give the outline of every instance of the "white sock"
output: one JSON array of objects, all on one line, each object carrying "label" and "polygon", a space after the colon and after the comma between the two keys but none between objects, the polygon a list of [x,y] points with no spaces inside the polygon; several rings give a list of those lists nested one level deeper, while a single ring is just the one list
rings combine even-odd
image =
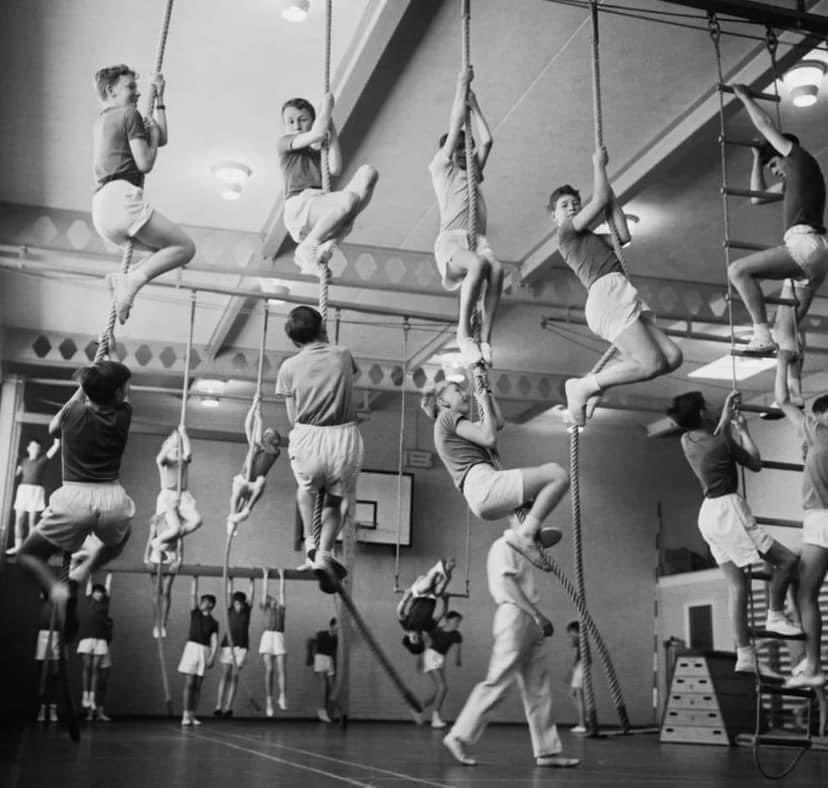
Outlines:
[{"label": "white sock", "polygon": [[583,377],[582,379],[584,384],[593,393],[599,393],[601,389],[596,374],[590,374]]},{"label": "white sock", "polygon": [[778,610],[769,609],[767,616],[768,620],[777,620],[784,619],[785,617],[784,611]]},{"label": "white sock", "polygon": [[753,649],[749,646],[744,647],[737,647],[737,658],[751,660],[753,659]]},{"label": "white sock", "polygon": [[769,339],[770,337],[770,331],[768,323],[754,323],[753,327],[753,331],[754,335]]},{"label": "white sock", "polygon": [[530,514],[527,514],[522,525],[521,531],[537,534],[541,525],[540,521],[534,516]]}]

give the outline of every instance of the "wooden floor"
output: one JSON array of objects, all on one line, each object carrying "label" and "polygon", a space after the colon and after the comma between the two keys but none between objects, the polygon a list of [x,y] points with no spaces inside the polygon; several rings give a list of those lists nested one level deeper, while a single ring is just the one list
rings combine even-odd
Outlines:
[{"label": "wooden floor", "polygon": [[[571,770],[535,768],[525,726],[491,725],[474,750],[481,763],[474,768],[456,764],[441,744],[441,732],[406,724],[352,723],[346,730],[309,721],[252,722],[207,720],[199,729],[184,729],[171,721],[124,721],[86,726],[80,744],[72,744],[61,727],[31,725],[15,730],[0,730],[0,785],[8,788],[163,788],[167,786],[203,788],[246,788],[256,786],[325,788],[345,785],[384,788],[403,786],[509,786],[583,785],[592,786],[628,785],[679,788],[705,786],[757,786],[768,782],[755,770],[750,749],[687,745],[660,744],[655,734],[584,740],[562,731],[566,753],[583,758],[581,765]],[[828,752],[810,752],[782,786],[828,786]],[[769,751],[763,758],[771,768],[779,768],[790,757],[788,751]]]}]

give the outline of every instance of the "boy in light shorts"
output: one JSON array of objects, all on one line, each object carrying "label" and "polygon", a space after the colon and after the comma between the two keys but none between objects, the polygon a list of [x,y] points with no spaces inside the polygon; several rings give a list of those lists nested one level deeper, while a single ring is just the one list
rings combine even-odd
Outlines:
[{"label": "boy in light shorts", "polygon": [[652,313],[624,274],[622,265],[607,238],[595,234],[589,228],[605,214],[609,214],[614,222],[623,245],[629,242],[630,238],[625,216],[613,193],[606,171],[608,156],[606,149],[602,147],[593,154],[594,180],[592,198],[586,205],[582,205],[579,191],[567,184],[552,191],[547,207],[552,215],[560,253],[587,290],[585,317],[590,330],[616,347],[617,357],[598,372],[565,381],[568,417],[577,425],[583,425],[591,415],[602,391],[615,386],[645,381],[674,371],[682,364],[682,353],[678,346],[655,325]]},{"label": "boy in light shorts", "polygon": [[110,626],[109,621],[109,614],[111,583],[111,574],[107,574],[105,585],[89,582],[87,588],[88,603],[86,614],[81,619],[77,651],[82,657],[82,678],[83,692],[81,706],[84,714],[93,717],[97,708],[99,674],[103,659],[109,655],[109,644],[107,638]]},{"label": "boy in light shorts", "polygon": [[[448,132],[440,138],[438,151],[430,163],[429,168],[440,214],[440,230],[434,245],[435,260],[445,289],[460,290],[457,342],[465,364],[472,365],[479,363],[492,364],[492,330],[502,291],[504,273],[502,265],[496,258],[486,238],[487,220],[486,205],[481,191],[476,187],[476,228],[475,249],[469,249],[469,204],[466,145],[472,146],[476,186],[483,180],[483,172],[493,141],[490,131],[473,92],[469,87],[474,71],[470,67],[460,72],[451,111]],[[473,338],[472,315],[482,297],[482,308],[479,347]],[[474,140],[466,140],[463,125],[468,110],[474,121],[479,142],[476,147]]]},{"label": "boy in light shorts", "polygon": [[427,674],[434,685],[433,691],[422,703],[423,709],[432,705],[432,714],[431,727],[437,729],[445,728],[447,723],[441,719],[440,713],[448,691],[445,667],[446,657],[453,644],[457,644],[456,663],[458,667],[462,665],[461,646],[463,639],[458,629],[463,616],[456,611],[450,611],[446,614],[443,626],[438,626],[425,634],[426,648],[423,655],[423,672]]},{"label": "boy in light shorts", "polygon": [[[297,503],[303,523],[307,561],[319,577],[321,589],[327,593],[335,592],[337,584],[346,574],[345,569],[332,555],[336,537],[352,513],[358,476],[363,458],[363,441],[357,425],[353,396],[353,381],[358,369],[351,354],[345,347],[329,345],[320,313],[309,306],[300,306],[291,310],[284,331],[301,352],[281,363],[277,378],[276,393],[284,396],[289,420],[293,426],[289,443],[291,467],[297,482]],[[317,495],[323,495],[322,524],[318,550],[314,550],[312,531],[314,503]]]},{"label": "boy in light shorts", "polygon": [[262,600],[260,606],[266,618],[265,626],[260,639],[259,652],[262,657],[265,668],[266,710],[267,717],[273,717],[275,713],[273,700],[274,678],[274,665],[278,678],[278,705],[281,710],[287,710],[286,689],[286,673],[285,669],[286,653],[284,632],[285,628],[285,584],[284,575],[280,575],[280,590],[278,600],[268,593],[268,575],[265,569],[263,579]]},{"label": "boy in light shorts", "polygon": [[575,653],[573,664],[568,680],[569,690],[569,696],[572,701],[577,713],[577,724],[572,729],[572,733],[584,735],[587,731],[585,724],[585,714],[583,692],[583,665],[580,655],[580,623],[578,619],[568,622],[566,630]]},{"label": "boy in light shorts", "polygon": [[[77,632],[77,592],[79,584],[85,583],[90,574],[121,553],[130,534],[135,505],[119,483],[120,467],[128,436],[132,412],[128,397],[129,368],[117,361],[102,361],[80,369],[77,375],[80,387],[49,423],[49,434],[61,437],[63,485],[52,494],[41,521],[24,543],[17,555],[17,563],[34,578],[56,606],[57,619],[64,643],[72,642]],[[68,582],[58,581],[47,563],[51,555],[60,552],[75,553],[92,532],[99,538],[80,562],[71,567]]]},{"label": "boy in light shorts", "polygon": [[60,440],[56,438],[45,454],[42,454],[42,445],[38,439],[32,439],[27,446],[27,457],[21,460],[15,472],[15,476],[20,478],[13,507],[15,512],[14,545],[6,551],[6,555],[15,555],[19,550],[27,534],[36,526],[38,516],[45,508],[45,491],[42,483],[47,463],[58,453],[60,446]]},{"label": "boy in light shorts", "polygon": [[278,152],[285,190],[284,222],[289,233],[298,245],[295,252],[295,261],[303,273],[316,275],[318,264],[326,263],[332,254],[334,244],[342,240],[350,232],[357,217],[369,205],[378,177],[377,171],[370,165],[361,165],[344,190],[324,193],[322,189],[321,159],[320,146],[327,141],[330,176],[338,176],[342,170],[342,160],[338,135],[331,116],[335,100],[331,93],[326,93],[318,117],[312,104],[304,98],[294,98],[285,102],[282,108],[282,116],[285,133],[278,141]]},{"label": "boy in light shorts", "polygon": [[775,386],[775,399],[787,418],[796,429],[798,437],[804,439],[806,448],[802,487],[803,508],[802,547],[799,559],[799,581],[797,600],[803,628],[805,632],[805,658],[793,667],[792,676],[786,683],[787,687],[811,687],[818,691],[826,683],[821,661],[822,617],[819,598],[828,568],[828,395],[822,394],[813,401],[810,415],[791,403],[787,387],[789,356],[780,351],[777,361],[777,370]]},{"label": "boy in light shorts", "polygon": [[730,616],[737,646],[736,672],[756,672],[758,668],[750,641],[748,618],[749,579],[744,569],[762,559],[774,567],[768,597],[768,609],[765,627],[769,632],[788,636],[801,634],[802,630],[787,618],[784,611],[787,589],[796,573],[797,557],[789,549],[772,538],[754,519],[744,499],[738,492],[738,465],[756,472],[762,468],[759,452],[749,433],[743,415],[739,412],[740,394],[734,390],[727,397],[718,424],[707,415],[705,399],[699,391],[677,396],[667,413],[684,432],[681,439],[683,451],[690,467],[698,478],[705,496],[698,518],[699,529],[728,583],[730,598]]},{"label": "boy in light shorts", "polygon": [[[228,610],[229,632],[224,635],[221,642],[219,661],[222,666],[222,672],[218,683],[217,700],[214,716],[232,717],[232,707],[238,687],[239,673],[244,666],[249,648],[249,627],[253,601],[255,594],[255,584],[252,578],[250,584],[250,599],[241,591],[232,592],[232,604]],[[232,579],[230,585],[232,590]]]},{"label": "boy in light shorts", "polygon": [[497,432],[505,426],[502,415],[493,394],[485,382],[485,374],[478,368],[476,372],[476,397],[481,416],[479,421],[470,421],[470,399],[466,390],[456,383],[443,381],[433,391],[423,394],[422,408],[434,421],[434,441],[436,450],[458,490],[463,494],[472,513],[485,520],[499,520],[528,505],[529,510],[522,522],[518,516],[511,517],[513,528],[527,550],[551,546],[561,538],[560,530],[541,527],[569,489],[569,475],[559,464],[549,462],[539,466],[499,470],[496,445]]},{"label": "boy in light shorts", "polygon": [[[154,564],[170,564],[178,562],[183,538],[199,528],[204,523],[195,500],[188,488],[189,467],[192,460],[191,444],[185,428],[179,425],[165,440],[156,458],[156,463],[159,473],[160,491],[156,501],[156,510],[151,527],[147,550],[147,562]],[[180,473],[180,497],[177,491]]]},{"label": "boy in light shorts", "polygon": [[[754,149],[750,188],[755,191],[783,194],[784,236],[783,245],[751,254],[731,264],[728,273],[731,282],[738,292],[753,321],[753,334],[746,349],[760,355],[771,353],[777,348],[770,333],[764,296],[760,286],[760,280],[805,279],[805,284],[796,287],[797,306],[795,320],[797,327],[807,313],[814,295],[821,285],[828,271],[828,242],[824,220],[826,193],[824,176],[816,159],[800,145],[797,136],[781,133],[770,116],[756,103],[745,85],[733,85],[734,93],[743,104],[755,128],[765,139],[765,145]],[[764,176],[764,166],[780,181],[768,188]],[[754,197],[752,203],[760,204],[768,200],[763,197]]]},{"label": "boy in light shorts", "polygon": [[126,274],[116,273],[107,275],[107,284],[112,294],[120,323],[126,322],[136,294],[147,282],[168,271],[185,266],[195,254],[195,245],[188,235],[145,201],[143,190],[145,175],[153,169],[159,148],[167,144],[168,137],[166,108],[164,102],[165,83],[162,74],[155,74],[152,81],[155,97],[150,116],[143,119],[136,106],[140,95],[136,84],[137,74],[125,64],[101,68],[95,75],[95,87],[103,108],[94,126],[93,143],[94,174],[96,185],[92,205],[92,221],[99,235],[117,246],[124,246],[132,239],[152,253]]},{"label": "boy in light shorts", "polygon": [[327,710],[333,685],[338,644],[337,627],[337,618],[330,618],[328,629],[317,632],[313,642],[314,646],[313,670],[318,680],[320,704],[317,710],[317,718],[329,724],[331,720]]},{"label": "boy in light shorts", "polygon": [[183,692],[183,705],[182,726],[197,726],[202,723],[194,716],[198,706],[205,671],[213,666],[218,644],[218,623],[212,615],[216,602],[216,597],[211,594],[198,595],[198,578],[194,576],[191,588],[192,608],[190,614],[189,636],[178,666],[178,671],[186,676]]},{"label": "boy in light shorts", "polygon": [[52,605],[45,593],[41,591],[41,602],[39,616],[39,626],[34,660],[38,663],[38,676],[42,675],[42,663],[48,659],[49,664],[46,672],[37,720],[38,723],[53,722],[58,722],[58,714],[57,705],[59,696],[58,675],[58,662],[60,658],[60,646],[57,634],[53,632],[50,633]]}]

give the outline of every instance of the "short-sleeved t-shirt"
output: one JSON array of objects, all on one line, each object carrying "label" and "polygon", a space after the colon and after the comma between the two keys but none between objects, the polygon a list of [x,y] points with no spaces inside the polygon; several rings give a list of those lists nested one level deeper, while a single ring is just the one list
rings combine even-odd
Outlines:
[{"label": "short-sleeved t-shirt", "polygon": [[508,576],[512,577],[527,599],[531,604],[536,605],[540,603],[540,596],[536,585],[532,566],[524,556],[508,544],[506,539],[513,532],[506,530],[503,535],[492,544],[487,557],[487,574],[489,590],[496,604],[513,604],[520,606],[519,601],[513,597],[512,590],[505,585],[504,578]]},{"label": "short-sleeved t-shirt", "polygon": [[266,620],[265,627],[266,631],[284,632],[285,628],[285,606],[278,603],[267,605],[265,609]]},{"label": "short-sleeved t-shirt", "polygon": [[808,414],[802,422],[802,433],[807,445],[807,454],[805,458],[802,489],[803,507],[806,510],[828,509],[828,427],[819,423],[812,414]]},{"label": "short-sleeved t-shirt", "polygon": [[338,642],[338,638],[336,634],[332,635],[327,629],[316,633],[316,653],[320,655],[324,655],[332,657],[336,657]]},{"label": "short-sleeved t-shirt", "polygon": [[313,188],[317,189],[321,188],[321,156],[320,151],[307,147],[295,150],[291,149],[291,143],[295,135],[283,135],[278,142],[278,153],[284,184],[286,199],[298,194],[306,189]]},{"label": "short-sleeved t-shirt", "polygon": [[577,231],[571,219],[566,219],[558,226],[557,233],[559,250],[565,262],[573,271],[587,290],[600,278],[610,273],[622,271],[621,265],[614,251],[604,238],[589,230]]},{"label": "short-sleeved t-shirt", "polygon": [[49,457],[44,454],[34,459],[26,457],[20,461],[21,475],[21,484],[42,485],[45,468],[49,461]]},{"label": "short-sleeved t-shirt", "polygon": [[79,639],[90,638],[104,640],[108,640],[107,636],[110,632],[109,603],[109,599],[95,600],[94,597],[90,597],[85,613],[80,616]]},{"label": "short-sleeved t-shirt", "polygon": [[261,476],[266,476],[268,472],[278,458],[280,453],[279,449],[272,450],[261,445],[257,444],[252,460],[250,474],[250,480],[254,481]]},{"label": "short-sleeved t-shirt", "polygon": [[188,640],[206,646],[210,646],[211,642],[211,638],[213,634],[218,634],[219,626],[215,618],[210,614],[204,614],[200,609],[196,608],[191,611],[190,616],[190,623]]},{"label": "short-sleeved t-shirt", "polygon": [[825,233],[824,216],[826,200],[826,190],[825,181],[820,166],[814,157],[798,145],[794,145],[789,155],[782,160],[782,170],[785,176],[783,211],[786,230],[796,225],[809,225],[820,233]]},{"label": "short-sleeved t-shirt", "polygon": [[97,407],[84,400],[72,402],[65,412],[62,424],[61,445],[64,482],[98,483],[115,481],[119,479],[121,461],[126,445],[131,421],[132,409],[128,402],[116,407]]},{"label": "short-sleeved t-shirt", "polygon": [[[467,176],[466,171],[455,165],[453,159],[445,154],[441,148],[429,164],[433,188],[437,199],[440,216],[440,231],[461,230],[468,231],[468,205]],[[485,235],[487,224],[487,210],[485,200],[479,188],[477,194],[477,232]],[[483,182],[482,173],[477,172],[477,183]]]},{"label": "short-sleeved t-shirt", "polygon": [[294,399],[296,423],[320,426],[330,426],[351,423],[356,418],[353,403],[353,380],[358,369],[351,354],[346,348],[319,342],[304,346],[298,354],[285,360],[280,367],[277,379],[276,393]]},{"label": "short-sleeved t-shirt", "polygon": [[724,431],[718,435],[706,430],[692,430],[682,434],[681,443],[688,463],[701,484],[704,495],[708,498],[716,498],[739,491],[737,465],[749,466],[751,459],[747,451],[732,440]]},{"label": "short-sleeved t-shirt", "polygon": [[145,175],[138,167],[132,154],[129,143],[133,139],[142,139],[148,142],[149,136],[142,118],[137,109],[132,105],[125,107],[108,107],[103,110],[94,124],[93,135],[93,166],[96,190],[112,180],[125,180],[138,187],[143,187]]},{"label": "short-sleeved t-shirt", "polygon": [[[233,605],[228,610],[228,615],[229,629],[234,647],[249,648],[249,628],[251,613],[251,608],[249,604],[245,604],[241,611],[237,611]],[[229,646],[229,641],[227,635],[225,634],[221,642],[221,646]]]},{"label": "short-sleeved t-shirt", "polygon": [[475,465],[483,463],[491,465],[492,459],[488,450],[469,441],[457,434],[457,425],[462,419],[466,418],[463,414],[449,410],[441,410],[434,424],[434,441],[437,452],[450,475],[456,487],[461,490],[468,471]]},{"label": "short-sleeved t-shirt", "polygon": [[439,627],[429,633],[430,641],[430,649],[445,656],[453,644],[459,644],[463,642],[462,634],[457,630],[447,631]]}]

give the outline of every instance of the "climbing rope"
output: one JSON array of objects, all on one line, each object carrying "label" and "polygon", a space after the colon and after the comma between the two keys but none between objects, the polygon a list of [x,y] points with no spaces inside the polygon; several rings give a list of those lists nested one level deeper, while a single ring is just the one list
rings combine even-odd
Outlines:
[{"label": "climbing rope", "polygon": [[400,555],[402,523],[402,490],[404,459],[405,431],[406,421],[405,415],[406,397],[406,386],[408,378],[408,339],[410,327],[409,317],[404,317],[403,322],[402,355],[402,376],[400,394],[400,411],[397,474],[397,504],[396,527],[395,562],[394,587],[396,592],[402,591],[399,583],[400,575]]},{"label": "climbing rope", "polygon": [[[116,302],[113,300],[105,328],[99,339],[93,363],[98,363],[111,354],[115,350],[114,334],[117,317]],[[156,54],[154,74],[161,73],[171,21],[174,0],[167,0]],[[134,239],[129,237],[123,252],[120,268],[120,274],[124,275],[128,274],[132,261],[134,249]],[[156,87],[153,81],[150,86],[148,101],[147,115],[151,115],[155,111],[156,95]]]},{"label": "climbing rope", "polygon": [[[235,670],[239,670],[230,624],[230,584],[229,567],[233,539],[237,529],[236,524],[232,528],[228,528],[225,546],[222,575],[225,615],[225,625],[227,641],[230,648],[232,662]],[[262,332],[260,339],[255,398],[258,403],[259,413],[259,418],[256,423],[260,421],[263,378],[269,317],[269,309],[268,300],[264,301]],[[248,453],[245,464],[248,477],[247,481],[252,481],[249,477],[252,470],[252,462],[254,454],[254,447],[252,443],[248,448]]]}]

